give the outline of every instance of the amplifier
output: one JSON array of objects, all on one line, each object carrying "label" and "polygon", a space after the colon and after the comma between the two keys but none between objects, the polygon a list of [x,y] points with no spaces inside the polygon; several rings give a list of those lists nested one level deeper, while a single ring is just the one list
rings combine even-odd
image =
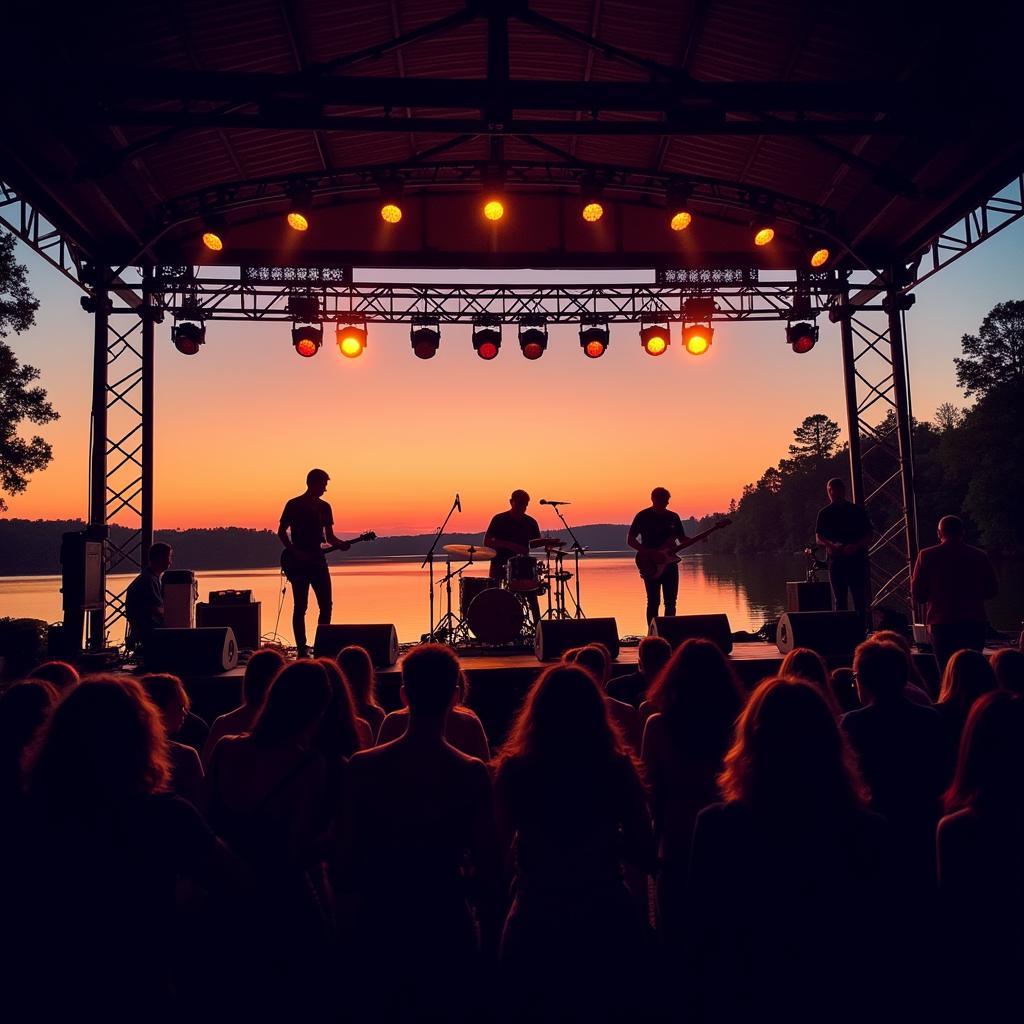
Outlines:
[{"label": "amplifier", "polygon": [[832,594],[830,582],[787,581],[786,586],[787,601],[786,606],[786,612],[799,612],[832,611]]},{"label": "amplifier", "polygon": [[253,600],[251,588],[244,590],[228,590],[210,591],[208,601],[210,605],[228,605],[251,604]]},{"label": "amplifier", "polygon": [[229,627],[233,630],[239,649],[246,650],[255,650],[260,646],[261,628],[261,602],[216,604],[212,602],[200,603],[196,605],[196,623],[198,627]]}]

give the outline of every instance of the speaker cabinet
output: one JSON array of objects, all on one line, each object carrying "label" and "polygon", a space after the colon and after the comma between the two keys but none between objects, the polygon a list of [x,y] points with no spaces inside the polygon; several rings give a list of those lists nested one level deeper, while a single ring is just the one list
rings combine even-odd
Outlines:
[{"label": "speaker cabinet", "polygon": [[795,648],[803,647],[813,650],[825,657],[847,657],[852,655],[855,648],[864,639],[865,631],[863,621],[856,611],[817,611],[813,612],[788,612],[781,617],[777,626],[776,642],[780,653],[787,654]]},{"label": "speaker cabinet", "polygon": [[398,640],[395,625],[390,623],[380,624],[324,624],[318,625],[314,643],[314,653],[316,657],[328,657],[335,658],[344,647],[352,645],[361,646],[367,650],[375,667],[380,668],[393,666],[398,658]]},{"label": "speaker cabinet", "polygon": [[176,628],[154,629],[145,642],[145,668],[150,671],[168,672],[183,676],[210,675],[226,672],[236,667],[238,663],[238,648],[234,632],[230,627],[207,627],[198,629]]},{"label": "speaker cabinet", "polygon": [[725,654],[731,653],[733,645],[729,620],[726,614],[661,616],[652,620],[649,631],[650,635],[663,637],[670,643],[673,649],[677,648],[685,641],[692,638],[699,638],[711,641]]},{"label": "speaker cabinet", "polygon": [[816,611],[832,611],[832,596],[831,587],[828,582],[786,581],[786,608],[787,612]]},{"label": "speaker cabinet", "polygon": [[209,603],[201,602],[196,605],[196,627],[228,626],[234,631],[238,645],[241,650],[254,650],[259,647],[261,634],[261,603]]},{"label": "speaker cabinet", "polygon": [[535,652],[538,659],[542,661],[554,660],[559,658],[569,649],[597,642],[602,643],[608,649],[613,660],[617,658],[619,653],[619,636],[615,618],[590,618],[586,619],[542,620],[537,628],[535,642]]}]

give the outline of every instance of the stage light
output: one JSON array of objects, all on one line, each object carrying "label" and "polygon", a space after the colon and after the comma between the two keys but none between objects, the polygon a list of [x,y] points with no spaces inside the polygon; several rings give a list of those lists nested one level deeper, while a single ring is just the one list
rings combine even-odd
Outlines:
[{"label": "stage light", "polygon": [[172,326],[171,337],[175,346],[180,353],[190,356],[197,354],[201,345],[205,344],[205,326],[200,323],[185,322]]},{"label": "stage light", "polygon": [[317,324],[310,325],[295,325],[292,330],[292,342],[297,354],[304,358],[310,358],[316,355],[322,345],[323,330],[321,326]]},{"label": "stage light", "polygon": [[588,223],[592,223],[596,222],[602,218],[604,212],[603,205],[598,201],[594,200],[584,205],[581,212],[582,219]]},{"label": "stage light", "polygon": [[811,268],[819,268],[823,266],[829,261],[831,254],[828,248],[823,246],[814,250],[810,255],[809,260]]},{"label": "stage light", "polygon": [[596,324],[588,325],[584,322],[580,328],[579,336],[581,347],[588,358],[595,359],[599,358],[606,352],[609,342],[609,330],[607,324],[602,325]]},{"label": "stage light", "polygon": [[383,221],[388,224],[396,224],[400,222],[402,218],[402,209],[398,204],[391,202],[382,205],[380,209],[380,214]]},{"label": "stage light", "polygon": [[226,234],[222,217],[210,215],[203,219],[203,233],[201,237],[203,245],[211,252],[221,252],[224,247]]},{"label": "stage light", "polygon": [[786,326],[786,338],[787,342],[796,354],[804,354],[812,350],[817,342],[819,330],[817,326],[806,322],[795,323]]},{"label": "stage light", "polygon": [[756,246],[762,247],[771,243],[775,236],[775,228],[768,224],[763,224],[756,227],[753,241]]},{"label": "stage light", "polygon": [[669,225],[672,230],[678,232],[682,231],[689,227],[692,222],[692,215],[688,208],[690,190],[685,186],[677,184],[670,186],[666,193],[666,204],[669,216]]},{"label": "stage light", "polygon": [[546,322],[541,319],[535,319],[531,317],[521,320],[519,326],[519,343],[523,356],[530,360],[540,359],[546,350],[548,342],[548,336]]},{"label": "stage light", "polygon": [[500,325],[488,323],[479,323],[474,325],[472,336],[473,347],[479,357],[488,361],[493,359],[497,356],[501,346],[501,334]]},{"label": "stage light", "polygon": [[603,190],[601,183],[589,176],[581,185],[581,218],[588,223],[595,223],[601,219],[604,213],[604,207],[602,202]]},{"label": "stage light", "polygon": [[416,357],[422,359],[430,359],[437,353],[440,342],[440,331],[437,321],[413,322],[410,329],[411,346]]},{"label": "stage light", "polygon": [[312,200],[312,193],[307,189],[299,188],[293,190],[290,194],[290,204],[287,219],[288,226],[297,232],[305,232],[309,228],[311,216]]},{"label": "stage light", "polygon": [[705,354],[711,346],[714,330],[708,325],[700,325],[696,324],[685,327],[683,331],[683,343],[686,350],[689,354],[697,356]]},{"label": "stage light", "polygon": [[505,211],[503,202],[497,199],[492,198],[484,203],[483,211],[485,218],[493,222],[497,222],[503,218]]},{"label": "stage light", "polygon": [[670,222],[670,228],[674,231],[681,231],[686,229],[692,222],[692,215],[687,211],[678,211],[672,215]]},{"label": "stage light", "polygon": [[650,356],[659,356],[667,350],[670,342],[670,333],[668,325],[657,325],[643,326],[640,331],[641,346]]},{"label": "stage light", "polygon": [[390,225],[398,224],[402,220],[403,210],[400,201],[403,190],[403,182],[398,178],[385,178],[380,181],[381,200],[380,215],[383,221]]},{"label": "stage light", "polygon": [[354,325],[348,325],[343,327],[336,327],[336,342],[342,355],[347,358],[352,359],[360,357],[367,346],[367,329]]}]

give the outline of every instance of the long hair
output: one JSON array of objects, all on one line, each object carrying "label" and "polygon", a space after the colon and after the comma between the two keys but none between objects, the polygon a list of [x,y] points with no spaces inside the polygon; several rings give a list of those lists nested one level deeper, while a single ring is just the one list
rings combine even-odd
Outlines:
[{"label": "long hair", "polygon": [[836,716],[840,714],[841,710],[832,690],[829,672],[826,662],[818,652],[808,648],[795,648],[784,657],[778,675],[802,680],[817,687]]},{"label": "long hair", "polygon": [[22,763],[25,752],[53,707],[59,699],[57,688],[45,679],[30,679],[14,684],[0,696],[0,800],[16,799],[22,789]]},{"label": "long hair", "polygon": [[342,649],[337,657],[337,663],[349,684],[357,708],[372,707],[380,707],[376,693],[376,678],[372,660],[366,649],[357,645],[349,645]]},{"label": "long hair", "polygon": [[589,671],[595,678],[602,690],[606,687],[610,673],[610,655],[604,645],[590,644],[576,650],[571,662]]},{"label": "long hair", "polygon": [[967,720],[961,740],[956,771],[952,782],[944,797],[946,814],[965,808],[993,808],[1010,807],[1018,811],[1024,810],[1024,701],[1005,691],[995,691],[983,695],[974,703]]},{"label": "long hair", "polygon": [[65,695],[38,733],[26,760],[28,796],[55,817],[88,816],[91,812],[110,808],[130,798],[167,790],[170,774],[166,737],[160,715],[137,681],[127,676],[101,675],[88,677]]},{"label": "long hair", "polygon": [[975,701],[984,694],[996,689],[997,685],[994,673],[988,661],[981,652],[963,648],[952,655],[946,666],[943,674],[938,704],[953,704],[957,708],[961,720],[965,720]]},{"label": "long hair", "polygon": [[326,764],[331,765],[341,758],[347,759],[360,749],[360,744],[351,692],[346,678],[336,662],[329,658],[320,658],[316,662],[324,667],[330,687],[330,699],[318,726],[315,743]]},{"label": "long hair", "polygon": [[735,739],[725,758],[725,767],[718,780],[724,798],[761,809],[832,814],[866,806],[868,794],[857,768],[855,758],[828,705],[815,687],[803,681],[777,677],[763,681],[749,699],[737,723]]},{"label": "long hair", "polygon": [[648,690],[648,700],[662,714],[674,747],[682,755],[719,760],[728,748],[734,724],[743,706],[744,696],[742,687],[729,663],[717,645],[705,639],[691,638],[683,643],[674,653]]},{"label": "long hair", "polygon": [[324,711],[330,698],[330,686],[326,671],[322,665],[314,661],[298,661],[288,665],[274,678],[250,734],[254,742],[261,746],[272,746],[298,740],[304,733],[318,722]]},{"label": "long hair", "polygon": [[497,784],[512,784],[522,805],[553,822],[599,811],[608,795],[608,783],[617,770],[639,773],[631,757],[626,753],[620,735],[609,718],[605,700],[592,673],[576,665],[556,664],[545,669],[532,686],[495,763]]}]

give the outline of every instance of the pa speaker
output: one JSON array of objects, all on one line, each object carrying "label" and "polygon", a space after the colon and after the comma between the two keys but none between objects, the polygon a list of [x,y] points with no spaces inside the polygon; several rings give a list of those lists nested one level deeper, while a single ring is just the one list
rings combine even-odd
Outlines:
[{"label": "pa speaker", "polygon": [[261,626],[261,603],[205,603],[201,602],[196,605],[196,623],[198,627],[227,626],[234,631],[240,650],[255,650],[260,646]]},{"label": "pa speaker", "polygon": [[856,611],[817,611],[813,612],[788,612],[781,617],[777,626],[776,641],[780,653],[787,654],[795,648],[804,647],[815,651],[824,657],[843,657],[851,655],[856,647],[864,638],[865,630],[861,616]]},{"label": "pa speaker", "polygon": [[673,649],[677,648],[685,641],[692,638],[706,639],[715,644],[726,655],[732,651],[732,639],[729,621],[726,614],[708,614],[706,615],[682,615],[658,617],[652,620],[649,631],[650,635],[662,637],[670,643]]},{"label": "pa speaker", "polygon": [[395,625],[390,623],[377,624],[324,624],[318,625],[314,643],[314,653],[316,657],[326,657],[335,658],[345,646],[356,645],[366,649],[375,667],[380,668],[393,666],[398,658],[398,640]]},{"label": "pa speaker", "polygon": [[587,619],[543,620],[537,625],[535,644],[535,652],[538,659],[542,661],[558,659],[569,649],[597,642],[601,643],[608,649],[612,659],[617,659],[619,652],[619,636],[615,618],[589,618]]},{"label": "pa speaker", "polygon": [[832,592],[830,583],[819,581],[814,582],[802,581],[787,581],[786,586],[786,592],[787,596],[786,607],[787,612],[799,612],[832,611]]},{"label": "pa speaker", "polygon": [[146,670],[170,672],[181,676],[210,675],[229,671],[238,665],[238,649],[234,632],[230,627],[207,627],[198,629],[178,628],[162,628],[153,630],[146,640],[144,648]]}]

